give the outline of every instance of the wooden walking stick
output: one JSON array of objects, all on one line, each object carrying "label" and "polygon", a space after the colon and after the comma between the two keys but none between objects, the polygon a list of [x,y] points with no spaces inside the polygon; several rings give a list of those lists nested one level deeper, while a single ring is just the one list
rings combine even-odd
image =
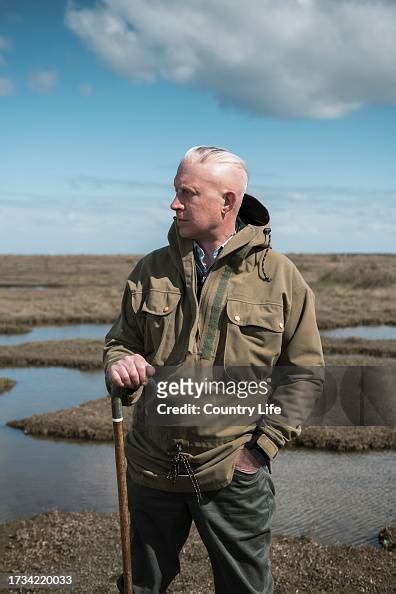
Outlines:
[{"label": "wooden walking stick", "polygon": [[133,594],[131,556],[130,525],[129,520],[128,499],[126,477],[124,446],[123,421],[122,402],[120,396],[112,396],[112,415],[114,439],[118,494],[120,522],[123,568],[123,574],[124,594]]}]

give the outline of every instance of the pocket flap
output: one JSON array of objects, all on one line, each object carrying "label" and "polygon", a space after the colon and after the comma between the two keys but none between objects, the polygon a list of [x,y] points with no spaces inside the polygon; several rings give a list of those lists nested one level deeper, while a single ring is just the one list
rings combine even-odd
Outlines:
[{"label": "pocket flap", "polygon": [[158,316],[165,316],[173,312],[176,308],[181,298],[181,293],[155,290],[149,290],[143,297],[142,311]]},{"label": "pocket flap", "polygon": [[265,328],[273,332],[281,333],[284,329],[283,308],[280,304],[272,303],[252,303],[235,299],[228,299],[227,304],[227,314],[230,321],[239,326],[257,326]]}]

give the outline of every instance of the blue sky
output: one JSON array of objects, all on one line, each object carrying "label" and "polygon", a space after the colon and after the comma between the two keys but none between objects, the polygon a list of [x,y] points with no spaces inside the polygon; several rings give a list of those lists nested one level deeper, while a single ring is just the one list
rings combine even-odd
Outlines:
[{"label": "blue sky", "polygon": [[190,146],[202,144],[227,147],[246,160],[250,173],[249,190],[270,208],[275,249],[285,252],[394,252],[396,183],[395,176],[396,114],[396,5],[386,0],[374,3],[352,0],[283,0],[252,0],[249,15],[239,3],[203,0],[199,4],[175,0],[107,0],[67,2],[63,0],[0,0],[0,253],[143,253],[165,244],[171,217],[172,182],[179,160]]}]

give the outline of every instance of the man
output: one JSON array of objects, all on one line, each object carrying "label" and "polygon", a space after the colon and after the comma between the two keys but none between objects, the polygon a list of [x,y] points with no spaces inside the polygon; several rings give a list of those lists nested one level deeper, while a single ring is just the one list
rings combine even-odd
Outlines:
[{"label": "man", "polygon": [[[179,553],[187,538],[193,519],[209,554],[217,594],[269,593],[273,589],[270,565],[270,529],[274,506],[274,489],[270,474],[272,462],[280,447],[301,431],[300,425],[308,415],[321,392],[323,357],[315,316],[313,294],[295,267],[286,257],[271,250],[268,210],[254,198],[246,194],[248,176],[244,161],[228,151],[213,147],[192,147],[181,160],[174,182],[176,195],[170,205],[176,216],[168,235],[169,245],[145,256],[130,274],[124,294],[120,316],[107,336],[104,360],[108,390],[126,394],[134,407],[132,426],[126,438],[127,475],[131,520],[134,593],[163,593],[179,570]],[[146,409],[149,379],[154,370],[196,368],[221,368],[227,377],[242,366],[259,375],[264,367],[270,367],[274,373],[270,402],[278,407],[278,415],[264,414],[237,424],[218,414],[214,425],[194,426],[152,423]]]}]

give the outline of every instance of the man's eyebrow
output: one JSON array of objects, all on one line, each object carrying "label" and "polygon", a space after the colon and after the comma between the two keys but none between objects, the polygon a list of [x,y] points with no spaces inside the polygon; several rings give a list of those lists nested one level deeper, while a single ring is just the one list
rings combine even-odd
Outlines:
[{"label": "man's eyebrow", "polygon": [[[190,191],[193,193],[198,193],[198,188],[181,183],[178,187],[180,188],[178,189]],[[175,179],[174,186],[176,189],[176,181]]]}]

